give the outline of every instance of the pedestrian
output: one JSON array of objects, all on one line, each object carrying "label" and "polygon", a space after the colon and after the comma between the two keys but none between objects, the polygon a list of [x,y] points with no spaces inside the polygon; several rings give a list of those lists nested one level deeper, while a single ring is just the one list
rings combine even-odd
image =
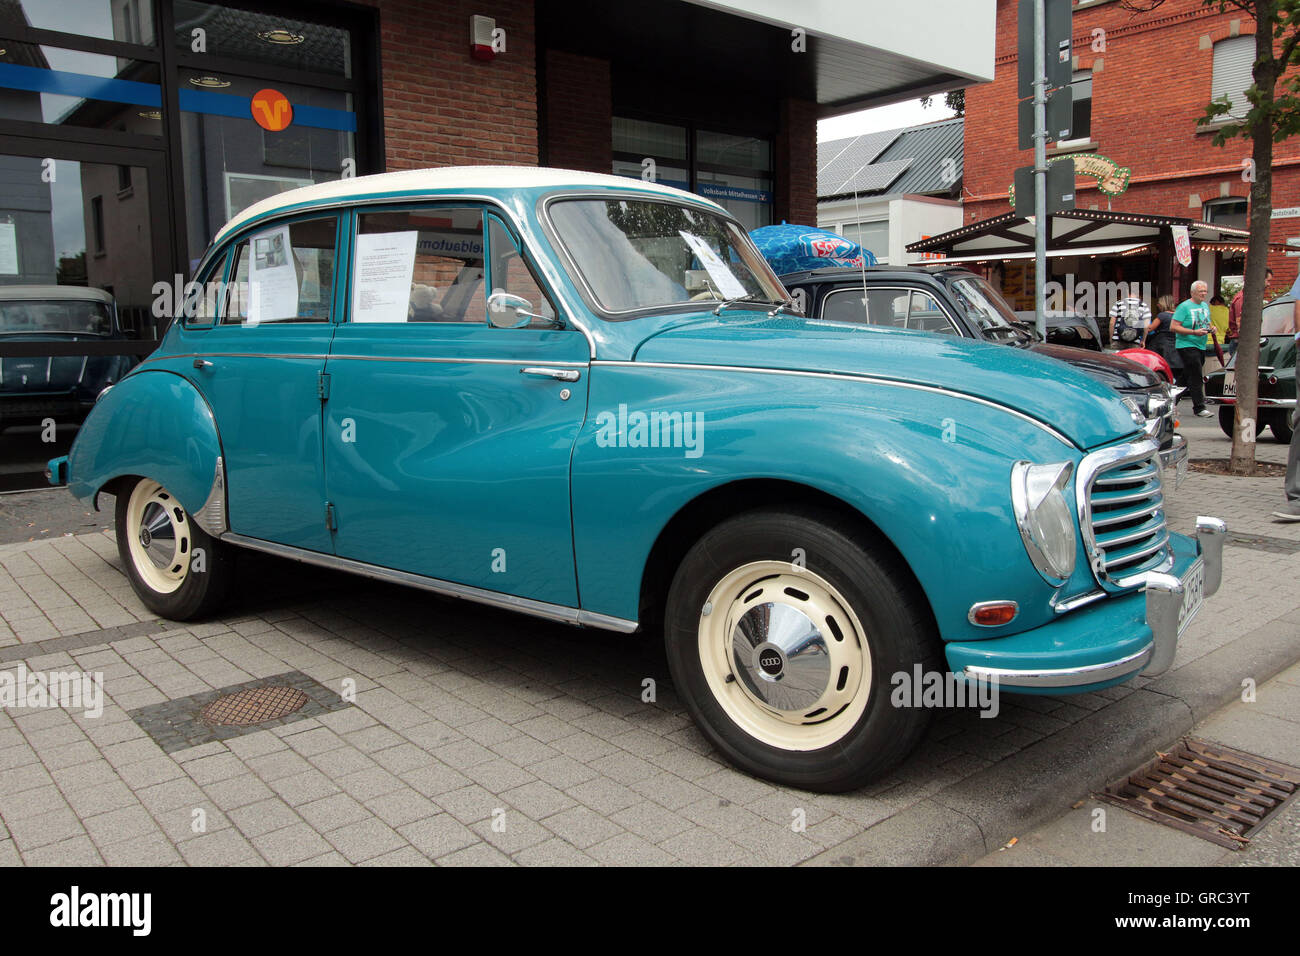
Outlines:
[{"label": "pedestrian", "polygon": [[1139,345],[1151,322],[1151,310],[1143,300],[1136,295],[1130,295],[1121,299],[1117,299],[1110,311],[1110,320],[1109,339],[1111,347],[1119,349],[1131,348]]},{"label": "pedestrian", "polygon": [[[1284,485],[1284,490],[1288,503],[1282,508],[1273,512],[1274,518],[1285,521],[1300,521],[1300,440],[1296,436],[1296,431],[1300,429],[1300,406],[1296,406],[1291,415],[1292,435],[1289,445],[1288,461]],[[1293,327],[1297,346],[1300,347],[1300,297],[1297,297],[1293,307]],[[1291,290],[1291,296],[1296,296],[1300,291],[1300,276]]]},{"label": "pedestrian", "polygon": [[1182,367],[1176,351],[1175,337],[1170,327],[1176,305],[1173,295],[1166,294],[1159,297],[1156,303],[1156,314],[1149,325],[1147,334],[1143,343],[1143,347],[1155,352],[1165,359],[1172,371],[1176,371]]},{"label": "pedestrian", "polygon": [[[1226,341],[1228,327],[1230,319],[1230,310],[1220,295],[1216,294],[1209,300],[1211,324],[1220,347]],[[1206,358],[1217,355],[1213,339],[1207,339],[1205,348]],[[1224,352],[1224,358],[1228,357]],[[1225,367],[1221,362],[1221,367]]]},{"label": "pedestrian", "polygon": [[1183,383],[1192,396],[1194,416],[1205,418],[1213,414],[1205,407],[1203,372],[1203,349],[1211,329],[1209,307],[1206,302],[1209,290],[1206,282],[1199,280],[1192,283],[1190,298],[1179,304],[1170,322],[1170,328],[1175,334],[1175,345],[1183,366]]},{"label": "pedestrian", "polygon": [[[1227,339],[1225,346],[1225,355],[1234,355],[1237,349],[1244,299],[1244,280],[1242,287],[1238,289],[1231,302],[1230,307]],[[1266,269],[1266,278],[1264,300],[1268,301],[1268,287],[1274,278],[1272,269]]]}]

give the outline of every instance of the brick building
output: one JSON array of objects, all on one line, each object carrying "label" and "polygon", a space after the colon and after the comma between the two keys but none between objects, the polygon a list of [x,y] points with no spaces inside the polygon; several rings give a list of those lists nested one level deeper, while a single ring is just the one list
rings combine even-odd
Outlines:
[{"label": "brick building", "polygon": [[[1241,93],[1250,83],[1255,23],[1238,12],[1221,13],[1197,0],[1168,0],[1150,12],[1134,14],[1114,0],[1076,0],[1073,21],[1074,129],[1070,140],[1049,145],[1049,159],[1077,153],[1100,154],[1131,170],[1126,192],[1112,198],[1099,191],[1097,179],[1082,176],[1076,179],[1077,207],[1176,217],[1246,228],[1250,184],[1243,177],[1251,143],[1239,137],[1218,148],[1212,144],[1213,130],[1196,126],[1209,100],[1225,93],[1239,114],[1249,107]],[[1016,167],[1032,165],[1033,152],[1017,149],[1017,1],[998,0],[994,81],[966,90],[964,221],[968,224],[1009,212],[1008,190]],[[1275,146],[1273,197],[1274,211],[1291,217],[1274,219],[1270,239],[1280,243],[1300,235],[1300,163],[1299,136]],[[1197,249],[1191,270],[1174,269],[1174,289],[1158,288],[1155,293],[1174,291],[1181,295],[1194,277],[1213,281],[1214,256]],[[1116,259],[1102,264],[1100,279],[1154,280],[1154,269]],[[1277,250],[1269,255],[1275,291],[1287,288],[1295,278],[1297,260]],[[1221,275],[1241,274],[1242,258],[1229,252],[1222,256]]]}]

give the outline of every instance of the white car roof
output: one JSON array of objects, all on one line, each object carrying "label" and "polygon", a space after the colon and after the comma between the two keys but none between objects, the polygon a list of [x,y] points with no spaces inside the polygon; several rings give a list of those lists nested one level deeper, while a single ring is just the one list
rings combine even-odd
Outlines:
[{"label": "white car roof", "polygon": [[342,179],[299,188],[281,193],[258,202],[240,212],[222,227],[212,242],[220,242],[250,220],[285,207],[306,204],[332,205],[353,198],[370,198],[387,193],[431,192],[454,189],[469,192],[502,188],[571,187],[597,186],[632,190],[706,204],[725,214],[725,210],[708,200],[676,188],[621,176],[545,167],[490,165],[432,168],[394,172]]},{"label": "white car roof", "polygon": [[63,285],[7,285],[0,285],[0,301],[31,300],[95,301],[110,304],[114,302],[113,295],[103,290],[90,287]]}]

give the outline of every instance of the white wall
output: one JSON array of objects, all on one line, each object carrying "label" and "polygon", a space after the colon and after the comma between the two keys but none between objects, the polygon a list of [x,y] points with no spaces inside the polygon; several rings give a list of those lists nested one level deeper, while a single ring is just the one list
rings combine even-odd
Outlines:
[{"label": "white wall", "polygon": [[920,255],[906,253],[905,246],[926,236],[930,237],[962,226],[962,205],[955,201],[918,197],[858,198],[856,205],[852,198],[819,203],[817,225],[821,228],[842,234],[844,224],[888,220],[890,224],[888,254],[879,258],[880,264],[908,264],[925,261]]}]

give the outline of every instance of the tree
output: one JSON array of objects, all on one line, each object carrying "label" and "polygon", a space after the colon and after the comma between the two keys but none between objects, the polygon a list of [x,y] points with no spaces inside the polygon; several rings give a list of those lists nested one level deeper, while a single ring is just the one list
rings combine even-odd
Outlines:
[{"label": "tree", "polygon": [[[1225,97],[1211,102],[1196,123],[1201,126],[1215,125],[1214,146],[1222,146],[1237,137],[1251,140],[1251,158],[1241,164],[1251,178],[1249,231],[1242,312],[1236,360],[1237,400],[1229,471],[1236,474],[1254,473],[1258,402],[1258,360],[1272,208],[1272,146],[1300,132],[1300,74],[1283,79],[1288,70],[1300,64],[1300,0],[1203,0],[1204,6],[1217,8],[1220,14],[1234,8],[1255,20],[1255,59],[1252,71],[1253,84],[1244,92],[1251,109],[1242,117],[1231,117],[1232,106]],[[1133,12],[1150,12],[1163,4],[1165,0],[1122,0],[1121,6]]]},{"label": "tree", "polygon": [[[964,99],[965,89],[947,91],[944,95],[944,99],[945,105],[959,117],[963,117],[965,108]],[[928,108],[932,101],[932,96],[929,95],[921,97],[920,101],[923,108]]]}]

